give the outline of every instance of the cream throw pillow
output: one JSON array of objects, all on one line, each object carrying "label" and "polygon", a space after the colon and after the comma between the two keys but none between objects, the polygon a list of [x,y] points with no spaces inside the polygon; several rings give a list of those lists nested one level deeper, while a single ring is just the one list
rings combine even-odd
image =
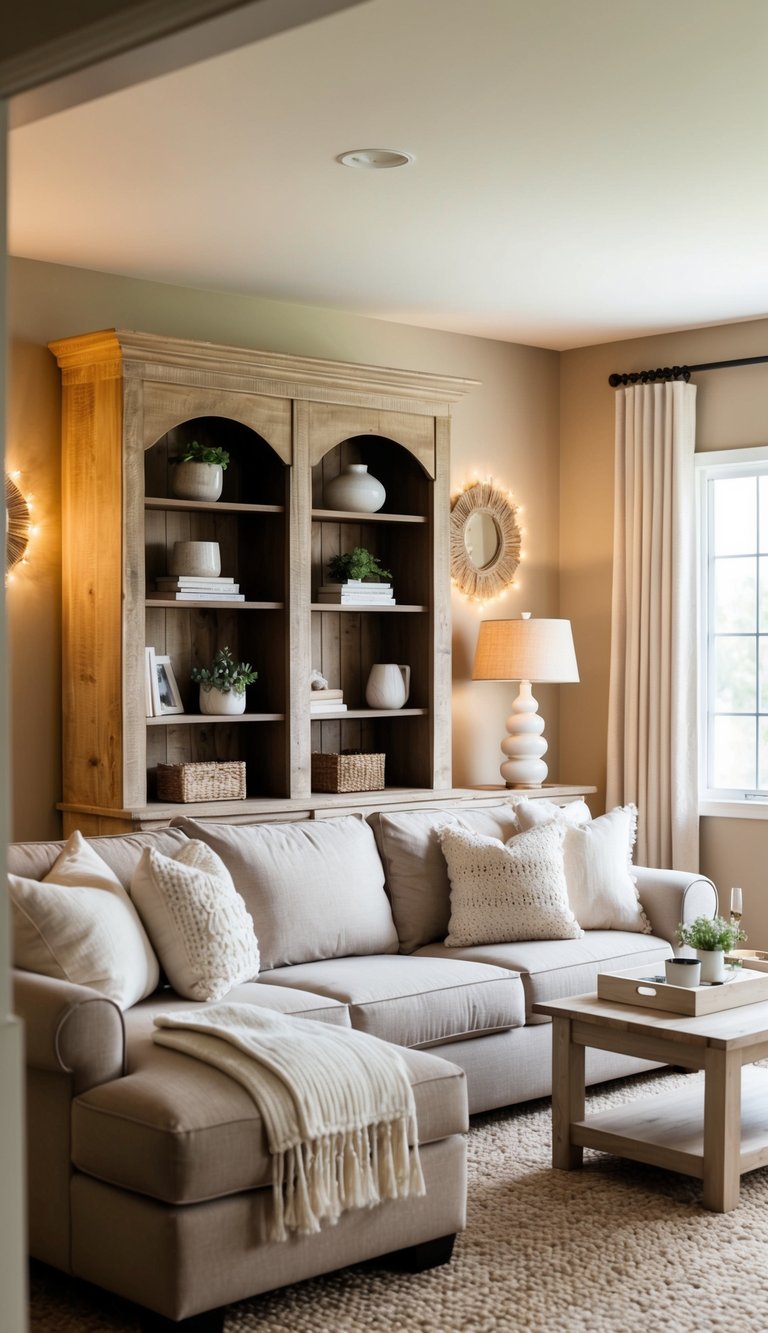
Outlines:
[{"label": "cream throw pillow", "polygon": [[618,930],[651,933],[652,928],[642,908],[632,868],[632,850],[635,844],[637,811],[633,804],[617,808],[581,827],[565,828],[564,849],[565,874],[571,908],[584,930]]},{"label": "cream throw pillow", "polygon": [[568,825],[585,825],[591,821],[591,813],[585,801],[580,799],[561,805],[546,799],[535,799],[523,798],[515,802],[514,808],[520,831],[524,831],[558,818]]},{"label": "cream throw pillow", "polygon": [[583,933],[569,906],[563,864],[563,826],[553,822],[512,837],[507,844],[452,826],[445,827],[440,834],[451,886],[451,913],[446,945],[453,947],[539,939],[549,940],[579,938]]},{"label": "cream throw pillow", "polygon": [[136,910],[115,874],[77,830],[68,840],[54,864],[42,882],[9,874],[8,879],[13,929],[13,959],[15,967],[95,989],[125,1009],[151,993],[158,985],[160,968]]},{"label": "cream throw pillow", "polygon": [[131,892],[172,988],[184,998],[202,1001],[218,1001],[239,983],[255,979],[259,972],[259,950],[252,920],[223,862],[211,848],[193,839],[173,859],[149,847],[144,850],[132,877]]}]

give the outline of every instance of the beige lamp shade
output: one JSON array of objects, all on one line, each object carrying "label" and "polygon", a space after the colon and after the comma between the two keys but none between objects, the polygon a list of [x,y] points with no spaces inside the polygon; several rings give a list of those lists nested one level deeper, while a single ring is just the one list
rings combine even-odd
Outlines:
[{"label": "beige lamp shade", "polygon": [[557,619],[538,619],[525,616],[519,619],[481,621],[472,674],[472,680],[525,680],[542,683],[561,683],[578,682],[579,678],[570,621]]},{"label": "beige lamp shade", "polygon": [[507,680],[520,682],[520,689],[506,724],[507,733],[500,745],[504,758],[500,772],[507,787],[535,788],[543,785],[548,769],[542,758],[548,747],[544,735],[544,721],[538,712],[538,705],[532,693],[531,683],[562,683],[579,682],[579,677],[570,622],[566,620],[535,619],[525,612],[520,619],[481,621],[472,674],[472,679],[491,681]]}]

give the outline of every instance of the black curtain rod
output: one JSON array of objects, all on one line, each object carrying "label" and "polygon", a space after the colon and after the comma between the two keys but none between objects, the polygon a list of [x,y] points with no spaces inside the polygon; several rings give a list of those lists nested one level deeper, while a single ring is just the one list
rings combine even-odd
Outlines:
[{"label": "black curtain rod", "polygon": [[669,380],[678,380],[689,381],[691,373],[733,367],[768,363],[768,356],[760,356],[720,361],[688,366],[676,366],[621,374],[613,372],[609,377],[609,385],[614,388],[638,383],[643,384]]}]

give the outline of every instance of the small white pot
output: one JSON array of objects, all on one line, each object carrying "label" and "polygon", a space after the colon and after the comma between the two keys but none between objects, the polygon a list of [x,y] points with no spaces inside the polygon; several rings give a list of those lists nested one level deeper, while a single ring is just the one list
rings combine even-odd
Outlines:
[{"label": "small white pot", "polygon": [[194,461],[175,463],[170,470],[170,486],[173,496],[177,498],[202,501],[217,501],[222,493],[223,481],[223,470],[220,465]]},{"label": "small white pot", "polygon": [[213,541],[176,541],[168,561],[169,573],[174,576],[190,576],[208,578],[218,578],[221,572],[220,543]]},{"label": "small white pot", "polygon": [[725,959],[725,954],[723,950],[706,950],[696,949],[697,956],[701,962],[701,982],[717,983],[726,980]]},{"label": "small white pot", "polygon": [[200,686],[199,695],[199,706],[202,713],[210,716],[231,715],[241,714],[245,712],[246,700],[246,692],[238,693],[233,690],[223,692],[214,687],[208,690]]}]

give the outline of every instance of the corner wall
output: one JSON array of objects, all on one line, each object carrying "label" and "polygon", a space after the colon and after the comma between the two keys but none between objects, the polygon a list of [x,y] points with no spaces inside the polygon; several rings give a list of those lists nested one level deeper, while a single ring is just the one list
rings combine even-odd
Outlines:
[{"label": "corner wall", "polygon": [[[560,533],[561,613],[573,620],[575,637],[584,646],[578,654],[582,680],[574,707],[563,707],[560,732],[562,781],[597,783],[600,789],[592,809],[604,809],[609,664],[613,504],[614,394],[608,383],[608,374],[663,366],[693,364],[768,354],[768,319],[572,350],[561,355],[561,488]],[[768,856],[768,821],[707,817],[700,820],[701,871],[713,878],[727,907],[729,886],[740,883],[744,889],[744,924],[753,947],[766,947],[768,936],[768,891],[764,871]],[[759,365],[697,374],[697,452],[768,443],[768,365]]]},{"label": "corner wall", "polygon": [[[558,614],[558,398],[559,356],[554,352],[373,320],[320,308],[285,304],[253,297],[204,292],[18,259],[10,262],[8,467],[22,469],[25,486],[34,492],[40,531],[30,563],[8,593],[10,675],[13,701],[11,744],[14,840],[58,837],[61,824],[55,807],[61,792],[60,687],[60,449],[59,372],[46,344],[54,338],[115,326],[271,351],[458,375],[481,381],[453,408],[451,481],[456,488],[474,475],[492,476],[525,506],[525,561],[520,592],[511,591],[488,610],[488,616],[515,615],[528,608],[538,615]],[[514,691],[511,685],[469,683],[478,622],[483,613],[454,592],[454,784],[473,785],[499,783],[500,743]],[[540,690],[550,744],[550,773],[558,779],[557,690]]]}]

